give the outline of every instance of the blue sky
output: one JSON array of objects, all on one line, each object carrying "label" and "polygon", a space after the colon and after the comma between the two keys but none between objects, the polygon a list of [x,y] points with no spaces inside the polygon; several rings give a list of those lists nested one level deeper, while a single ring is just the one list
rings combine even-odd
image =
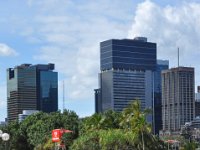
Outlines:
[{"label": "blue sky", "polygon": [[4,1],[0,1],[0,88],[0,120],[4,120],[6,116],[6,69],[24,63],[41,64],[50,63],[55,63],[56,71],[59,71],[59,108],[62,109],[62,82],[65,81],[65,108],[76,111],[81,116],[87,116],[94,113],[94,94],[93,89],[98,88],[99,58],[99,42],[112,38],[132,38],[135,36],[146,36],[149,41],[158,43],[158,58],[163,59],[169,59],[171,68],[177,65],[176,54],[177,47],[180,47],[180,61],[181,65],[195,67],[196,77],[196,84],[199,84],[199,79],[200,65],[198,61],[200,54],[200,20],[200,0],[196,1],[188,0],[184,1],[180,0],[156,0],[152,1],[148,0],[144,1],[140,0],[126,0],[122,2],[121,0],[41,0],[11,0]]}]

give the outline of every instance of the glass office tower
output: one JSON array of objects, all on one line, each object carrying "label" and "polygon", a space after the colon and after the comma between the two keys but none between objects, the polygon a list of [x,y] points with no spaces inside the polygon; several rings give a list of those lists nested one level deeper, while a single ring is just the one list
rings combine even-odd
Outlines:
[{"label": "glass office tower", "polygon": [[54,64],[41,65],[22,64],[22,65],[7,69],[7,105],[8,117],[8,121],[16,120],[18,116],[18,114],[21,114],[23,110],[38,110],[46,112],[50,112],[57,111],[58,107],[58,77],[57,72],[53,72],[54,68]]},{"label": "glass office tower", "polygon": [[106,110],[111,109],[117,111],[121,111],[132,101],[136,99],[141,101],[142,108],[152,108],[153,94],[153,78],[154,72],[156,68],[156,43],[147,42],[147,38],[142,37],[138,37],[134,39],[123,39],[121,40],[117,39],[113,39],[105,41],[100,43],[100,66],[101,72],[99,75],[99,89],[95,89],[95,106],[96,112],[102,112]]},{"label": "glass office tower", "polygon": [[58,76],[57,72],[53,72],[54,66],[53,64],[48,64],[50,65],[36,65],[37,71],[37,94],[38,99],[37,106],[37,110],[41,110],[45,112],[50,112],[57,111],[58,107]]},{"label": "glass office tower", "polygon": [[155,134],[159,134],[159,130],[162,130],[162,86],[161,73],[163,70],[167,70],[169,67],[169,61],[167,60],[157,60],[156,70],[154,74],[154,107],[153,112],[154,116],[153,114],[154,122],[154,129],[153,129]]}]

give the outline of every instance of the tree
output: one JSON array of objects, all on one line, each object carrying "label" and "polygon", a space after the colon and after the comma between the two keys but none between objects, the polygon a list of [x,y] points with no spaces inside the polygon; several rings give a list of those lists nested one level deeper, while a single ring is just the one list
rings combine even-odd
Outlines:
[{"label": "tree", "polygon": [[97,150],[101,149],[99,143],[99,132],[101,131],[90,131],[92,132],[88,132],[82,135],[78,138],[75,140],[74,141],[70,148],[72,150]]},{"label": "tree", "polygon": [[195,150],[197,147],[197,143],[193,142],[186,142],[184,145],[184,150]]},{"label": "tree", "polygon": [[136,138],[135,134],[132,132],[125,132],[124,130],[120,129],[112,129],[108,130],[102,130],[99,134],[99,144],[102,150],[126,150],[133,149],[137,150],[137,146],[135,142]]},{"label": "tree", "polygon": [[92,150],[100,149],[105,150],[121,150],[119,149],[127,150],[131,149],[138,150],[144,149],[149,150],[158,150],[166,148],[164,144],[160,139],[153,136],[151,132],[151,127],[149,123],[148,124],[146,120],[147,114],[151,111],[147,109],[142,111],[140,107],[140,103],[138,101],[134,101],[128,108],[124,109],[122,113],[118,113],[111,110],[103,113],[97,114],[92,115],[91,117],[87,117],[82,119],[80,124],[80,137],[75,140],[70,148],[78,150],[83,150],[87,149]]},{"label": "tree", "polygon": [[114,110],[108,110],[102,113],[102,117],[100,122],[102,126],[103,129],[117,129],[121,127],[119,125],[120,121],[121,113],[113,111]]},{"label": "tree", "polygon": [[92,131],[85,134],[76,139],[70,148],[72,150],[100,150],[98,149],[105,150],[126,150],[133,149],[137,150],[136,146],[134,143],[134,137],[133,132],[126,133],[121,129],[110,129],[108,130],[104,130]]},{"label": "tree", "polygon": [[115,128],[119,128],[120,117],[120,113],[112,111],[113,110],[109,110],[103,113],[96,114],[98,113],[96,113],[89,117],[83,118],[80,123],[80,133],[81,135],[87,133],[85,132],[90,132],[96,130],[104,129],[105,130]]},{"label": "tree", "polygon": [[[151,133],[151,126],[146,120],[147,116],[151,111],[150,109],[146,109],[142,110],[141,108],[140,101],[138,100],[134,100],[129,106],[123,110],[122,115],[121,124],[120,122],[121,127],[128,131],[134,132],[138,137],[139,138],[141,139],[142,143],[142,149],[145,150],[145,143],[146,145],[149,143],[148,147],[150,147],[152,143],[156,143],[156,139],[154,137]],[[157,145],[152,145],[155,147],[153,147],[155,150]],[[139,143],[138,143],[139,145],[141,144]]]}]

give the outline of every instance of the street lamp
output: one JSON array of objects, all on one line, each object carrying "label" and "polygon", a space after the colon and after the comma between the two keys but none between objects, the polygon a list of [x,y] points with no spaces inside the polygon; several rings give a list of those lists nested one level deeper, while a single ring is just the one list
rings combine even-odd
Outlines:
[{"label": "street lamp", "polygon": [[7,142],[10,138],[10,135],[7,133],[3,133],[0,129],[0,139],[1,137],[4,142],[5,140],[5,150],[7,149]]}]

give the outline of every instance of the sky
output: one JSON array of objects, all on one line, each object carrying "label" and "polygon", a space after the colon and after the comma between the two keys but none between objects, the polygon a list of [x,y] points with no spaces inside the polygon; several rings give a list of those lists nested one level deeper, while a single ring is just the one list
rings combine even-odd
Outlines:
[{"label": "sky", "polygon": [[133,38],[136,36],[142,36],[147,37],[149,42],[153,42],[157,43],[157,59],[169,60],[171,67],[177,67],[177,49],[179,46],[180,52],[180,66],[195,67],[195,80],[196,86],[200,84],[200,65],[199,61],[200,53],[200,0],[123,0],[48,0],[0,0],[0,95],[0,122],[7,116],[6,79],[6,69],[25,63],[40,64],[55,63],[55,70],[59,75],[59,109],[62,110],[63,106],[63,81],[65,85],[64,96],[64,106],[66,109],[73,110],[81,117],[92,115],[94,112],[94,89],[98,88],[98,74],[100,71],[100,54],[99,43],[112,38],[116,39]]}]

